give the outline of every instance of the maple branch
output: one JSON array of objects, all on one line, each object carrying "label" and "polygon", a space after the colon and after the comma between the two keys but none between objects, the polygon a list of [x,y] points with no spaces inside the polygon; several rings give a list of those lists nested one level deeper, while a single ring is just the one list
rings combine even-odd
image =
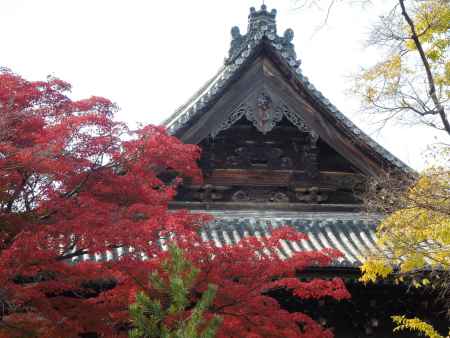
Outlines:
[{"label": "maple branch", "polygon": [[432,99],[436,109],[439,115],[444,126],[445,131],[450,135],[450,123],[446,115],[444,108],[440,102],[437,96],[436,91],[435,81],[432,73],[430,65],[423,49],[423,47],[417,34],[415,25],[408,13],[405,6],[404,0],[399,0],[400,5],[402,14],[409,26],[411,30],[411,37],[418,51],[427,76],[427,81],[429,89],[429,94]]},{"label": "maple branch", "polygon": [[22,172],[20,172],[22,179],[20,184],[14,191],[14,192],[7,203],[6,208],[6,212],[11,212],[15,201],[22,191],[26,184],[29,176]]}]

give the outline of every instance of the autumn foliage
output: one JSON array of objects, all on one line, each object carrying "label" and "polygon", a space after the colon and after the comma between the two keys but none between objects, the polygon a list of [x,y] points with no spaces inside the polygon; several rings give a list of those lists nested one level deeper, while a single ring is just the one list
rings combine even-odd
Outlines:
[{"label": "autumn foliage", "polygon": [[[274,230],[272,238],[264,240],[248,237],[235,246],[216,247],[200,238],[197,229],[210,220],[207,216],[183,211],[169,211],[168,204],[175,194],[177,186],[185,179],[201,181],[201,174],[196,164],[199,154],[198,146],[184,144],[168,135],[162,127],[147,126],[135,131],[114,120],[115,105],[107,99],[97,97],[76,101],[69,99],[70,84],[51,77],[46,81],[30,82],[7,70],[0,71],[0,281],[0,337],[77,337],[81,334],[109,337],[126,336],[130,325],[128,306],[135,301],[135,294],[147,286],[150,271],[160,270],[168,251],[160,250],[169,241],[176,241],[186,256],[200,271],[191,297],[194,304],[211,283],[218,287],[216,297],[205,316],[219,315],[223,319],[218,337],[331,337],[332,333],[304,314],[286,312],[267,293],[270,289],[287,288],[297,297],[312,299],[327,297],[341,299],[350,297],[340,279],[302,281],[296,277],[300,271],[311,265],[327,265],[340,254],[334,251],[300,253],[287,260],[281,260],[276,251],[281,239],[301,240],[305,236],[290,228]],[[123,248],[123,256],[113,256],[116,248]],[[111,259],[94,259],[100,255]]]},{"label": "autumn foliage", "polygon": [[[367,259],[361,267],[362,275],[361,280],[366,283],[375,282],[379,279],[393,278],[398,283],[406,283],[416,288],[429,289],[434,297],[438,298],[443,307],[443,312],[450,316],[450,158],[450,148],[445,145],[435,147],[432,153],[436,165],[424,171],[417,177],[401,177],[391,174],[370,181],[368,187],[365,198],[366,204],[370,211],[380,212],[387,215],[381,222],[377,229],[377,243],[383,250]],[[417,318],[409,318],[403,315],[396,314],[392,317],[397,326],[395,331],[402,330],[416,331],[425,336],[433,338],[444,338],[431,325]]]}]

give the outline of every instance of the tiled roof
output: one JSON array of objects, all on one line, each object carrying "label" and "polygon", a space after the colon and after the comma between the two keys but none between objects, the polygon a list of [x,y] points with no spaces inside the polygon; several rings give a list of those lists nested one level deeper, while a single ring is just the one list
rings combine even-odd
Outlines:
[{"label": "tiled roof", "polygon": [[[288,258],[296,252],[318,250],[325,248],[333,248],[342,252],[344,256],[332,264],[333,267],[354,268],[359,267],[367,255],[379,253],[381,249],[375,242],[375,229],[380,217],[357,213],[307,213],[272,211],[268,212],[260,211],[226,211],[220,212],[200,211],[214,216],[215,220],[203,227],[200,233],[203,240],[213,242],[216,246],[233,245],[237,243],[245,236],[270,237],[272,230],[285,225],[290,226],[307,235],[308,239],[299,241],[282,241],[279,254],[284,258]],[[92,256],[84,255],[80,260],[112,260],[126,253],[127,249],[119,248],[105,254]]]},{"label": "tiled roof", "polygon": [[332,266],[347,267],[358,267],[368,255],[380,253],[381,248],[375,243],[375,229],[380,217],[356,213],[305,213],[283,212],[234,212],[211,213],[216,217],[214,221],[203,228],[201,232],[203,240],[211,240],[218,246],[237,244],[244,236],[253,236],[270,237],[272,230],[285,225],[290,226],[307,235],[308,239],[300,241],[282,241],[280,249],[280,255],[285,258],[292,256],[294,252],[317,250],[325,248],[333,248],[342,252],[344,257],[334,262]]},{"label": "tiled roof", "polygon": [[238,36],[232,40],[240,40],[239,45],[231,47],[229,57],[216,75],[203,86],[191,99],[163,123],[173,135],[194,118],[206,111],[206,107],[217,99],[225,90],[231,82],[256,52],[261,44],[269,46],[288,67],[294,78],[315,101],[336,120],[336,124],[342,129],[357,143],[364,145],[383,158],[395,168],[398,168],[408,173],[415,173],[412,169],[376,142],[353,123],[316,88],[303,73],[300,67],[300,61],[296,59],[294,47],[291,42],[293,34],[292,30],[287,30],[282,37],[277,35],[275,19],[276,11],[267,12],[265,5],[258,12],[252,8],[249,17],[249,26],[247,34],[242,37],[237,29]]}]

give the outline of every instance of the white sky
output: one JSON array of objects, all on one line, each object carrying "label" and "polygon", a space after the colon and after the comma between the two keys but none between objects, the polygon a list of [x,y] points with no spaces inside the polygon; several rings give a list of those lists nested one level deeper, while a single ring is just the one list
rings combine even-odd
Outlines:
[{"label": "white sky", "polygon": [[[159,124],[167,117],[217,71],[228,51],[231,26],[239,25],[243,34],[246,30],[249,7],[261,5],[262,0],[193,0],[189,1],[101,0],[0,0],[0,64],[31,80],[44,79],[49,73],[73,84],[73,98],[80,98],[94,95],[108,97],[122,108],[117,118],[132,124],[138,122]],[[278,11],[277,19],[279,35],[290,26],[295,32],[294,42],[298,56],[302,59],[303,72],[318,89],[345,114],[372,137],[398,157],[416,169],[423,168],[424,162],[422,154],[428,144],[436,141],[436,133],[426,128],[392,125],[379,133],[373,133],[374,129],[367,116],[357,112],[359,107],[357,100],[345,93],[350,85],[348,75],[377,60],[377,51],[364,49],[363,45],[371,22],[376,18],[379,8],[362,9],[358,7],[335,8],[326,28],[316,32],[316,28],[324,20],[324,12],[309,10],[294,10],[293,0],[266,1],[270,11],[274,6]]]}]

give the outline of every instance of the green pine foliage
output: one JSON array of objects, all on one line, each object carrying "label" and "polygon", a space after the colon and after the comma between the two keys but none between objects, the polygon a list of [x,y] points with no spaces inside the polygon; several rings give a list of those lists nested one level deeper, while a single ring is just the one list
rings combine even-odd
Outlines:
[{"label": "green pine foliage", "polygon": [[184,257],[182,250],[172,244],[169,248],[169,258],[163,261],[162,265],[163,277],[156,271],[149,276],[152,293],[142,291],[136,294],[136,302],[130,305],[130,316],[134,327],[129,332],[129,338],[214,338],[221,323],[221,317],[215,316],[208,321],[205,317],[205,311],[212,305],[217,289],[216,285],[209,284],[207,289],[193,307],[192,300],[192,289],[199,273],[198,269],[193,266],[191,262]]}]

